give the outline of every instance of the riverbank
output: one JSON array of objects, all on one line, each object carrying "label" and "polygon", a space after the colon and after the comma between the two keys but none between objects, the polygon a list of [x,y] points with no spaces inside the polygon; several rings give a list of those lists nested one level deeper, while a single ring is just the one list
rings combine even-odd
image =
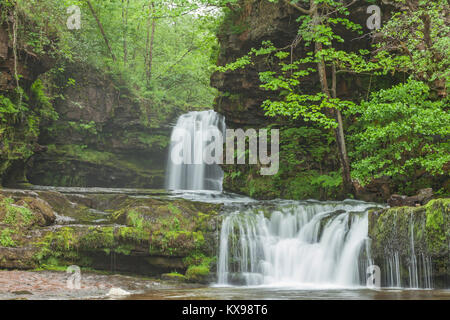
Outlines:
[{"label": "riverbank", "polygon": [[0,271],[0,300],[121,300],[125,299],[140,300],[268,300],[276,299],[285,300],[367,300],[425,300],[429,299],[438,300],[450,300],[450,290],[418,290],[392,289],[370,290],[364,287],[349,289],[336,289],[331,288],[318,290],[290,287],[281,288],[260,286],[256,287],[220,287],[180,283],[140,277],[114,274],[102,274],[94,272],[82,272],[81,289],[68,289],[67,282],[69,275],[65,272],[59,271]]},{"label": "riverbank", "polygon": [[156,290],[171,290],[175,289],[190,290],[202,286],[191,284],[185,284],[140,277],[115,274],[103,274],[96,272],[82,272],[80,280],[80,289],[75,288],[71,289],[67,285],[70,275],[62,271],[8,271],[4,270],[0,272],[0,300],[51,300],[55,299],[60,300],[99,299],[123,299],[129,296],[134,295],[142,294]]},{"label": "riverbank", "polygon": [[160,277],[165,274],[172,274],[191,282],[207,283],[213,270],[221,205],[173,198],[167,193],[156,190],[140,190],[131,194],[129,190],[83,189],[68,189],[60,192],[53,190],[24,190],[4,189],[0,190],[0,268],[24,270],[32,270],[37,268],[52,269],[75,265],[85,268],[123,273],[130,273],[153,277]]}]

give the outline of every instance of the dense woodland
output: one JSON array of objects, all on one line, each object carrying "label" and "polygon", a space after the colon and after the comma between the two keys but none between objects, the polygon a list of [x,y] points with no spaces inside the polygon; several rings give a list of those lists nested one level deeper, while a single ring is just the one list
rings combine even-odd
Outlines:
[{"label": "dense woodland", "polygon": [[[319,0],[281,1],[263,0],[286,11],[296,32],[285,42],[262,35],[259,42],[236,49],[229,56],[222,42],[224,37],[240,39],[252,33],[249,11],[256,1],[241,1],[73,0],[1,0],[1,28],[6,34],[0,45],[0,173],[3,185],[27,181],[26,171],[14,172],[36,154],[58,149],[57,145],[41,143],[41,136],[57,136],[62,115],[54,106],[67,98],[63,93],[69,88],[81,88],[72,73],[98,72],[113,81],[115,88],[138,103],[142,127],[154,128],[175,120],[176,116],[190,110],[220,109],[221,98],[235,99],[235,112],[253,112],[239,109],[239,90],[232,92],[210,83],[211,76],[257,73],[259,110],[267,117],[259,126],[281,128],[280,171],[273,177],[259,177],[257,167],[225,167],[225,188],[260,198],[319,198],[324,199],[353,197],[389,186],[384,198],[393,193],[413,195],[421,188],[432,187],[436,194],[444,196],[449,194],[450,131],[449,97],[450,71],[450,37],[449,6],[447,1],[393,0],[387,5],[380,2],[384,12],[380,29],[368,31],[366,7],[378,1],[349,1]],[[73,131],[82,132],[77,145],[59,149],[85,156],[83,161],[106,162],[110,154],[87,153],[94,137],[99,135],[100,125],[93,120],[66,121]],[[81,27],[71,30],[67,27],[74,12],[67,9],[75,4],[80,9]],[[162,149],[167,147],[167,136],[157,141]],[[140,139],[155,144],[151,134]]]}]

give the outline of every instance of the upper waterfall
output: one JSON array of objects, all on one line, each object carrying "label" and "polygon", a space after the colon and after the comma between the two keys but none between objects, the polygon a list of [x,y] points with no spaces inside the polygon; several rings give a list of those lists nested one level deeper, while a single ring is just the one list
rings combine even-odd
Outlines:
[{"label": "upper waterfall", "polygon": [[[171,144],[169,150],[168,162],[166,176],[166,188],[170,190],[209,190],[222,191],[223,172],[218,164],[205,164],[203,160],[203,152],[210,141],[209,132],[216,130],[223,134],[226,128],[224,117],[210,109],[209,111],[198,111],[190,112],[179,117],[176,125],[173,130],[171,138]],[[188,158],[192,160],[191,162],[175,163],[172,157],[172,153],[180,153],[184,159]]]}]

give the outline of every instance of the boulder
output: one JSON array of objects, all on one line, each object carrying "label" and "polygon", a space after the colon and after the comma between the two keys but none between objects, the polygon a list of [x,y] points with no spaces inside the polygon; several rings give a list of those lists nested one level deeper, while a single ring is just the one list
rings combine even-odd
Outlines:
[{"label": "boulder", "polygon": [[418,206],[427,204],[433,197],[433,193],[432,188],[427,188],[425,189],[421,189],[417,195],[413,196],[408,196],[393,194],[388,200],[388,205],[392,207],[409,206]]}]

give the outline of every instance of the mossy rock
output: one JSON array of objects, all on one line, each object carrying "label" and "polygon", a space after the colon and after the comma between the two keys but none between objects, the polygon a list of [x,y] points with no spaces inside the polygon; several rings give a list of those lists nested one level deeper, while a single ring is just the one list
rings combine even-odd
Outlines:
[{"label": "mossy rock", "polygon": [[[397,207],[380,210],[373,210],[369,212],[369,237],[372,239],[371,244],[371,250],[372,256],[377,264],[383,265],[388,257],[398,254],[403,265],[399,266],[404,270],[408,270],[408,264],[411,259],[412,252],[418,257],[423,256],[431,258],[433,267],[433,276],[437,279],[441,279],[439,283],[446,285],[450,282],[450,253],[449,249],[450,237],[450,198],[432,200],[423,206],[413,207]],[[404,271],[403,275],[408,274]]]},{"label": "mossy rock", "polygon": [[[0,267],[13,268],[61,268],[74,264],[84,267],[105,270],[114,269],[148,275],[158,275],[175,271],[183,275],[190,267],[189,281],[201,281],[203,266],[210,266],[203,257],[213,256],[216,251],[221,205],[151,196],[136,197],[125,194],[64,194],[54,191],[35,191],[10,190],[0,192],[0,248],[4,254],[0,254]],[[73,217],[73,221],[61,218],[56,225],[55,216]],[[202,259],[183,259],[199,255]],[[105,221],[99,222],[97,217],[103,217]]]},{"label": "mossy rock", "polygon": [[48,203],[41,199],[37,198],[25,197],[19,200],[17,200],[11,197],[7,197],[0,195],[0,223],[4,224],[17,229],[30,229],[37,226],[46,226],[52,224],[55,220],[56,217],[53,210]]},{"label": "mossy rock", "polygon": [[170,273],[162,274],[161,277],[162,280],[174,282],[186,282],[187,280],[186,276],[176,272],[172,272]]}]

